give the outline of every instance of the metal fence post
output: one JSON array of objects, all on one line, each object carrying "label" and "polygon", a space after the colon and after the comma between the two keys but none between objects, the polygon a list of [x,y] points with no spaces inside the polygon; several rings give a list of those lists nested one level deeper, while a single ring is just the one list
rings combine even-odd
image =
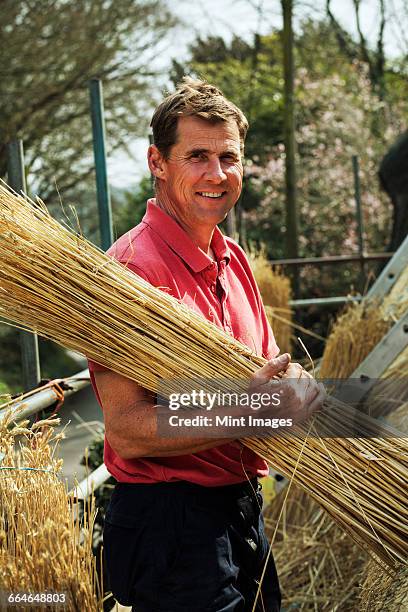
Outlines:
[{"label": "metal fence post", "polygon": [[358,240],[358,244],[360,259],[360,287],[362,292],[364,291],[366,282],[365,275],[366,269],[364,259],[364,225],[362,211],[361,196],[359,170],[359,163],[357,155],[353,155],[352,159],[354,182],[355,201],[356,205],[357,218]]},{"label": "metal fence post", "polygon": [[[41,379],[38,342],[37,334],[19,330],[22,364],[23,390],[27,391],[37,386]],[[21,140],[14,140],[7,144],[8,176],[8,184],[17,192],[24,191],[26,194],[26,186],[24,168],[24,161],[23,144]]]},{"label": "metal fence post", "polygon": [[90,94],[93,142],[96,176],[97,198],[98,203],[100,234],[101,238],[101,246],[103,250],[107,250],[111,245],[113,241],[112,215],[111,208],[110,193],[107,175],[106,161],[105,132],[103,100],[102,83],[99,79],[92,79],[89,84]]}]

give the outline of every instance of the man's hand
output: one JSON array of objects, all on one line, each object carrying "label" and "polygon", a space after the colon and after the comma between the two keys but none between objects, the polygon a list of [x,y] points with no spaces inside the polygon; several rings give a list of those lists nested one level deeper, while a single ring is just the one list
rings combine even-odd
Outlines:
[{"label": "man's hand", "polygon": [[286,353],[269,361],[252,376],[249,388],[249,394],[260,393],[279,394],[280,402],[279,406],[272,406],[262,409],[262,413],[266,413],[272,418],[292,419],[293,424],[299,423],[308,419],[314,412],[322,407],[326,394],[323,384],[318,384],[312,376],[298,363],[291,363],[289,354]]}]

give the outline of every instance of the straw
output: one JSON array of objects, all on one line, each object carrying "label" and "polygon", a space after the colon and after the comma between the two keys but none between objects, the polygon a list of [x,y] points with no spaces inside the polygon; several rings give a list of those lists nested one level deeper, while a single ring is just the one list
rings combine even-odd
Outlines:
[{"label": "straw", "polygon": [[[52,218],[41,202],[33,203],[0,185],[0,312],[11,321],[29,328],[69,348],[85,354],[91,359],[135,381],[155,393],[160,379],[166,380],[166,393],[177,392],[179,378],[208,379],[210,392],[219,390],[220,371],[228,379],[246,381],[265,361],[183,304],[148,283]],[[314,417],[321,430],[340,437],[323,439],[318,436],[308,438],[300,463],[298,458],[310,424],[296,426],[295,435],[263,439],[246,439],[242,442],[288,477],[297,469],[294,479],[362,546],[391,566],[406,558],[408,529],[406,497],[402,490],[407,474],[407,442],[401,438],[385,438],[386,434],[397,435],[386,425],[380,427],[368,417],[360,416],[368,436],[382,436],[377,438],[342,439],[346,431],[343,424],[353,415],[348,407],[329,398],[330,413]]]},{"label": "straw", "polygon": [[358,576],[368,557],[322,509],[316,502],[310,499],[304,491],[297,487],[292,487],[288,499],[284,499],[286,491],[282,490],[274,501],[271,510],[265,518],[267,536],[277,532],[272,546],[281,588],[283,608],[304,611],[332,612],[348,610],[356,610],[359,592]]},{"label": "straw", "polygon": [[369,561],[365,568],[365,577],[360,594],[359,609],[360,612],[405,612],[408,608],[408,565],[403,565],[399,566],[396,571],[390,574],[377,571],[378,567],[374,561]]},{"label": "straw", "polygon": [[[395,581],[402,583],[403,570],[391,572],[378,568],[378,559],[368,562],[367,556],[335,523],[329,516],[322,517],[319,505],[299,487],[292,486],[287,497],[281,492],[265,511],[265,523],[268,534],[277,533],[273,547],[282,589],[284,606],[297,605],[300,610],[352,610],[361,609],[365,610],[402,609],[390,600],[390,585]],[[338,376],[338,371],[352,354],[355,360],[352,367],[357,367],[368,353],[367,348],[359,346],[356,340],[372,328],[373,319],[378,322],[380,313],[384,321],[384,313],[393,313],[390,324],[407,309],[408,276],[407,270],[402,273],[391,291],[380,305],[371,304],[349,310],[334,327],[335,338],[329,338],[329,345],[336,358],[332,364],[327,360],[332,377]],[[387,422],[400,431],[408,434],[408,388],[406,374],[408,367],[408,349],[404,350],[386,370],[382,378],[373,388],[364,402],[372,415],[381,416],[387,415]],[[362,592],[360,588],[361,577],[367,576]],[[358,316],[368,312],[372,314],[371,325],[366,316]],[[294,564],[290,562],[294,552],[298,563]],[[341,353],[347,345],[346,358]],[[385,325],[383,331],[388,331],[389,325]],[[381,341],[381,333],[376,339]]]},{"label": "straw", "polygon": [[[70,504],[66,488],[58,476],[62,467],[62,460],[56,458],[56,448],[64,433],[55,434],[54,429],[60,419],[48,419],[36,423],[30,428],[27,420],[16,426],[12,424],[16,414],[9,408],[0,423],[0,452],[3,457],[0,468],[0,593],[52,593],[66,597],[65,605],[59,604],[60,608],[72,612],[79,610],[101,610],[102,606],[94,557],[92,553],[92,528],[95,512],[92,500],[89,504],[88,511],[81,520],[76,516]],[[33,601],[30,608],[41,609],[41,603]],[[7,609],[22,609],[15,605]],[[50,605],[46,609],[59,609]]]},{"label": "straw", "polygon": [[289,303],[291,298],[291,294],[290,279],[284,275],[280,268],[271,266],[267,258],[265,246],[258,250],[250,250],[248,258],[263,300],[266,310],[267,315],[273,327],[275,338],[282,354],[291,351],[291,340],[292,314]]},{"label": "straw", "polygon": [[408,267],[400,275],[391,290],[385,297],[382,302],[376,299],[365,299],[361,304],[355,303],[349,305],[341,316],[336,320],[326,344],[321,363],[319,373],[321,378],[348,378],[390,329],[408,309]]}]

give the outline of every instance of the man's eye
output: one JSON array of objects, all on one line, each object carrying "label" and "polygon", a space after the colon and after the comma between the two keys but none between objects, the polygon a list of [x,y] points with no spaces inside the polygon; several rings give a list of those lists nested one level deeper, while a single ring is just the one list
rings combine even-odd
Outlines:
[{"label": "man's eye", "polygon": [[222,156],[222,160],[228,163],[233,163],[237,161],[237,157],[236,156],[232,154],[230,154]]},{"label": "man's eye", "polygon": [[191,155],[191,159],[196,160],[204,160],[206,158],[204,153],[196,153],[198,154],[193,154]]}]

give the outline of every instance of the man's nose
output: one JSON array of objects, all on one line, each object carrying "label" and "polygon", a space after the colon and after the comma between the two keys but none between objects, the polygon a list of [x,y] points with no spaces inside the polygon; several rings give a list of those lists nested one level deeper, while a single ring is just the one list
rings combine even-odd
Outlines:
[{"label": "man's nose", "polygon": [[226,180],[227,177],[225,172],[223,169],[219,159],[215,158],[209,161],[206,170],[206,179],[217,184],[218,184]]}]

